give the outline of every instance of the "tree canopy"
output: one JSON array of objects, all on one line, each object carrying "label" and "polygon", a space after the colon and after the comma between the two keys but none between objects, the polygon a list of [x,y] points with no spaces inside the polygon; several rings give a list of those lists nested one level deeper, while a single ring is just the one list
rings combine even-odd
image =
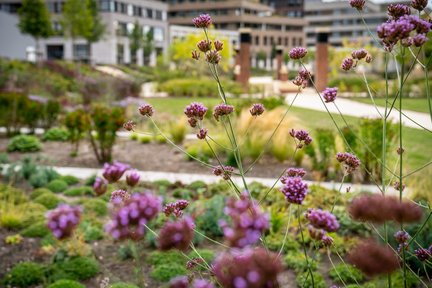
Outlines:
[{"label": "tree canopy", "polygon": [[31,36],[36,39],[43,38],[47,38],[52,35],[53,31],[52,28],[52,24],[50,18],[50,14],[43,0],[23,0],[22,5],[18,12],[20,20],[18,26],[20,30],[24,34],[32,35]]}]

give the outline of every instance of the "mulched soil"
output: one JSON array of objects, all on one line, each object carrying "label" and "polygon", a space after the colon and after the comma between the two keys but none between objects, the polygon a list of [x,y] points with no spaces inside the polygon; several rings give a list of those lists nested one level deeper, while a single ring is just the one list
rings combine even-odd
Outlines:
[{"label": "mulched soil", "polygon": [[[144,171],[155,171],[185,173],[190,173],[211,174],[212,170],[194,161],[190,161],[186,160],[185,155],[169,144],[142,144],[138,142],[127,139],[119,139],[113,150],[113,159],[129,164],[136,169]],[[25,156],[32,156],[41,164],[58,166],[75,167],[98,168],[103,165],[98,164],[89,143],[83,141],[80,146],[79,155],[75,157],[70,157],[72,150],[70,143],[54,142],[45,142],[41,151],[34,153],[27,153],[23,154],[17,152],[9,153],[9,161],[13,162]],[[272,157],[264,156],[259,162],[247,175],[251,177],[260,177],[277,178],[283,169],[289,167],[291,163],[281,163]],[[4,138],[0,140],[0,151],[6,151],[8,140]],[[248,168],[251,161],[245,160],[243,165]],[[210,164],[217,165],[216,160]]]}]

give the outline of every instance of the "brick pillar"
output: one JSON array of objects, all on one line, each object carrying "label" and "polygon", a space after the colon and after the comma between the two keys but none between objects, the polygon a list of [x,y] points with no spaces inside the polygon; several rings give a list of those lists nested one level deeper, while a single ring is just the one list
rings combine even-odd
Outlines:
[{"label": "brick pillar", "polygon": [[240,32],[240,46],[239,57],[240,73],[237,75],[236,80],[242,84],[244,88],[247,88],[250,75],[250,57],[251,35],[251,30],[249,29],[242,29],[238,32]]},{"label": "brick pillar", "polygon": [[319,92],[323,90],[327,87],[328,79],[329,60],[328,49],[328,39],[329,33],[326,31],[319,31],[317,34],[316,55],[315,71],[315,75],[314,79],[316,86]]},{"label": "brick pillar", "polygon": [[276,49],[276,64],[277,80],[281,80],[281,70],[283,63],[283,48],[281,46],[277,46]]}]

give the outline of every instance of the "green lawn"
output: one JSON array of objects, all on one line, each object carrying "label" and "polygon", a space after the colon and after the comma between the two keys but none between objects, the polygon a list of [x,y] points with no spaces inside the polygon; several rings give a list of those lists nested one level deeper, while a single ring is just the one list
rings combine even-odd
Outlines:
[{"label": "green lawn", "polygon": [[[420,112],[427,113],[431,112],[429,111],[428,100],[425,98],[403,98],[402,103],[403,106],[405,110],[410,110]],[[353,100],[359,102],[369,104],[373,104],[372,100],[368,97],[368,98],[363,97],[361,98],[348,98],[349,100]],[[385,107],[385,98],[374,98],[376,105],[380,106]],[[389,100],[390,104],[392,103],[392,100]],[[397,101],[396,105],[399,105],[398,100]]]},{"label": "green lawn", "polygon": [[[411,171],[423,165],[432,160],[432,156],[430,150],[432,146],[432,135],[428,132],[422,130],[405,127],[403,128],[404,138],[404,147],[406,151],[404,159],[406,166],[407,172]],[[209,108],[221,102],[219,98],[152,98],[147,101],[152,104],[157,111],[162,111],[177,116],[183,115],[184,108],[191,102],[200,102],[204,104]],[[288,115],[298,118],[302,126],[307,129],[312,130],[319,128],[330,128],[336,131],[336,127],[330,117],[327,113],[303,108],[292,107]],[[355,117],[345,116],[345,119],[351,127],[356,127],[360,119]],[[343,119],[340,115],[332,114],[336,123],[341,127],[345,126]],[[246,100],[238,99],[232,99],[231,103],[235,104]],[[410,100],[419,100],[417,99],[407,99]],[[303,128],[301,127],[292,127],[295,128]]]}]

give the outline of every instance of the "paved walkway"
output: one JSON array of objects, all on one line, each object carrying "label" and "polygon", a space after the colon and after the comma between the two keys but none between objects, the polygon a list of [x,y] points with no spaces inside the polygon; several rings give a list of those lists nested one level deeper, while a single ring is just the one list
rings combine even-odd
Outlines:
[{"label": "paved walkway", "polygon": [[[195,181],[202,181],[208,184],[219,182],[221,178],[213,175],[203,174],[176,173],[170,172],[142,171],[138,171],[141,177],[141,180],[146,181],[167,180],[173,183],[179,181],[185,184],[189,184]],[[85,179],[94,175],[101,175],[103,169],[70,167],[53,167],[60,175],[71,175],[81,179]],[[365,185],[345,183],[342,186],[341,191],[345,192],[348,187],[351,187],[351,192],[365,191],[374,193],[379,191],[375,185]],[[250,177],[246,177],[246,183],[258,182],[270,187],[275,183],[276,179],[272,178]],[[329,189],[334,189],[338,190],[341,184],[338,182],[322,182],[306,181],[309,185],[316,184]],[[242,181],[240,177],[233,177],[234,182],[242,186]],[[390,193],[396,193],[392,187]],[[280,187],[280,183],[275,187]]]},{"label": "paved walkway", "polygon": [[[343,98],[338,98],[336,102],[339,109],[343,114],[356,117],[364,117],[377,118],[384,114],[385,108],[380,106],[376,107],[372,105],[366,104]],[[315,91],[311,89],[306,89],[300,94],[299,94],[294,102],[293,106],[327,112],[326,109]],[[432,131],[432,122],[429,114],[425,113],[403,110],[403,114],[407,115],[402,117],[402,121],[405,126],[418,129],[423,129],[413,122],[410,118],[424,127]],[[393,109],[389,117],[393,121],[399,123],[399,112],[395,109]],[[331,113],[339,114],[337,107],[330,102],[327,107]],[[286,94],[286,99],[287,103],[291,103],[295,97],[295,93]]]}]

